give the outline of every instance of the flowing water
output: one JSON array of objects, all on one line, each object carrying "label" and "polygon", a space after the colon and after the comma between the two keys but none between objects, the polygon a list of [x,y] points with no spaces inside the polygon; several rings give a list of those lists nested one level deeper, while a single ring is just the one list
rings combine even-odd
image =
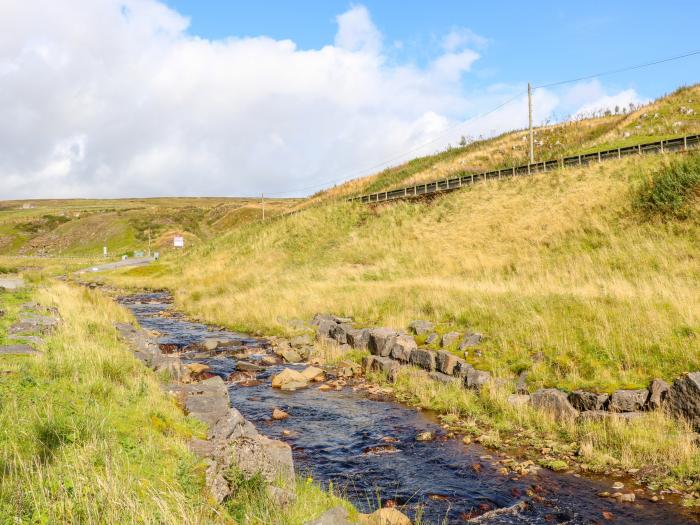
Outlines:
[{"label": "flowing water", "polygon": [[[463,524],[471,517],[493,509],[507,508],[522,502],[515,510],[494,516],[483,522],[492,524],[615,523],[654,524],[683,524],[699,522],[678,507],[639,498],[633,503],[619,503],[595,495],[609,489],[614,480],[590,479],[543,470],[536,474],[522,477],[504,476],[498,472],[497,455],[477,445],[464,445],[459,439],[447,439],[434,417],[393,402],[370,399],[367,394],[347,388],[340,391],[322,392],[313,387],[292,393],[270,388],[270,379],[284,366],[270,366],[246,386],[231,382],[229,389],[232,404],[264,434],[288,442],[292,447],[297,471],[325,484],[331,482],[362,511],[370,511],[390,500],[412,517],[420,516],[425,524]],[[142,327],[162,333],[160,342],[180,349],[209,337],[224,338],[260,352],[245,359],[253,361],[266,353],[264,341],[190,321],[182,316],[168,313],[170,298],[162,292],[125,297],[121,301],[131,309]],[[191,360],[208,364],[214,373],[227,379],[235,369],[236,359],[223,356],[197,358],[191,354]],[[416,442],[416,435],[424,431],[435,432],[439,438],[431,442]],[[289,412],[289,420],[271,421],[273,407]]]}]

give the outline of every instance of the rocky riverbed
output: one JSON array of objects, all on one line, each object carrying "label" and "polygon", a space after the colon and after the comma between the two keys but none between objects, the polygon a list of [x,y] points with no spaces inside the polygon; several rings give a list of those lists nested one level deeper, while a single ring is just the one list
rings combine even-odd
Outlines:
[{"label": "rocky riverbed", "polygon": [[[291,446],[296,472],[340,489],[361,510],[367,512],[382,506],[399,508],[413,518],[420,517],[424,523],[670,523],[689,523],[692,518],[676,507],[631,496],[622,501],[598,497],[599,493],[618,490],[634,495],[634,489],[616,489],[610,480],[585,478],[553,472],[450,437],[435,418],[428,414],[382,399],[383,389],[365,384],[361,378],[336,378],[322,370],[324,378],[312,371],[309,386],[296,388],[272,388],[273,377],[290,368],[301,374],[309,367],[304,363],[285,364],[271,351],[266,341],[192,322],[172,311],[166,294],[144,294],[125,298],[122,302],[132,310],[143,327],[159,334],[159,347],[164,354],[180,357],[190,373],[223,382],[235,409],[256,426],[259,434]],[[303,361],[305,352],[302,344],[294,353]]]}]

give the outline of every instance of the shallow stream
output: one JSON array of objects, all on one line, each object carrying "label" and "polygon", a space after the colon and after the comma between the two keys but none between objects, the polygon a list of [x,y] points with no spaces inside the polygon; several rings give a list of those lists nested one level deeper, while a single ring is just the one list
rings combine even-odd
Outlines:
[{"label": "shallow stream", "polygon": [[[365,393],[347,388],[340,391],[321,392],[315,386],[291,393],[271,388],[270,381],[285,366],[269,366],[246,386],[231,381],[229,389],[232,404],[264,434],[288,442],[292,447],[297,472],[326,484],[330,482],[362,511],[370,511],[390,501],[411,517],[421,516],[424,524],[464,524],[469,518],[490,510],[508,507],[525,502],[518,511],[501,514],[481,523],[499,524],[610,523],[659,524],[686,524],[695,522],[678,507],[649,501],[640,496],[635,503],[621,503],[595,495],[602,491],[611,491],[612,480],[585,478],[543,470],[536,474],[522,477],[499,474],[498,454],[476,445],[465,445],[458,439],[445,439],[443,429],[431,415],[393,402],[370,399]],[[266,353],[264,341],[241,334],[213,328],[168,311],[171,307],[169,295],[162,293],[149,293],[124,297],[120,301],[131,310],[143,327],[161,334],[160,343],[179,349],[201,342],[205,337],[222,338],[256,350],[247,360],[253,362]],[[190,360],[208,364],[214,373],[226,379],[235,371],[236,359],[224,356],[206,357],[192,355]],[[422,431],[432,431],[439,436],[434,442],[418,442],[415,437]],[[271,421],[273,408],[281,408],[291,415],[286,421]]]}]

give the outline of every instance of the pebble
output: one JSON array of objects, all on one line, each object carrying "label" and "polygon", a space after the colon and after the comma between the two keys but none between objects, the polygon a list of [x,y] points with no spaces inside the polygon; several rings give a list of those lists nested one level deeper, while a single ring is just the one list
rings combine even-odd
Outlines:
[{"label": "pebble", "polygon": [[623,487],[624,489],[624,484],[620,482],[616,482],[612,485],[612,489],[615,490],[621,490]]}]

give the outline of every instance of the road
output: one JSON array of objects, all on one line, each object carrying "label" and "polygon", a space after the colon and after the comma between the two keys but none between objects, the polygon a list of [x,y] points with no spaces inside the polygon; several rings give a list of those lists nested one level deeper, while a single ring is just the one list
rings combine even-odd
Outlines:
[{"label": "road", "polygon": [[88,267],[78,271],[75,273],[81,274],[91,272],[97,272],[127,267],[131,267],[144,266],[149,264],[155,260],[153,257],[143,257],[139,258],[131,258],[114,262],[101,264]]}]

